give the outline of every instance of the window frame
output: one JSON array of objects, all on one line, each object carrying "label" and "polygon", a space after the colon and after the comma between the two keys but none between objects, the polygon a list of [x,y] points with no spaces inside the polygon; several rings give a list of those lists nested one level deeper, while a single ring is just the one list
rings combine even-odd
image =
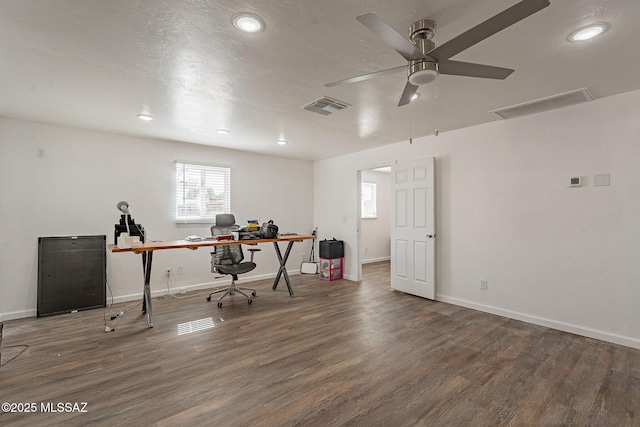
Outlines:
[{"label": "window frame", "polygon": [[[176,223],[191,224],[214,224],[216,214],[223,213],[231,213],[231,167],[227,165],[183,160],[174,160],[174,215]],[[200,174],[200,178],[192,176],[188,178],[199,182],[188,184],[187,173],[195,175]],[[196,208],[198,213],[194,215],[187,215],[183,212],[193,213]],[[188,192],[195,193],[190,197],[186,196]],[[218,200],[211,199],[211,193],[215,196]],[[214,206],[222,204],[221,209]],[[216,190],[223,191],[217,194]],[[181,209],[184,214],[180,215]],[[216,189],[211,188],[215,185]]]}]

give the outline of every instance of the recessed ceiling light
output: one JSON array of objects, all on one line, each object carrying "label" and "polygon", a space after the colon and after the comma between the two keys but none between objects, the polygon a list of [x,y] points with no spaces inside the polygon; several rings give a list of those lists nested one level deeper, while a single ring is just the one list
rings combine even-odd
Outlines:
[{"label": "recessed ceiling light", "polygon": [[288,142],[284,140],[278,140],[277,143],[279,145],[284,145],[288,144]]},{"label": "recessed ceiling light", "polygon": [[234,27],[243,32],[248,33],[257,33],[263,30],[265,26],[264,21],[258,16],[253,14],[247,13],[240,13],[233,16],[232,20]]},{"label": "recessed ceiling light", "polygon": [[226,135],[230,133],[230,131],[225,129],[220,129],[216,130],[217,133],[221,135]]},{"label": "recessed ceiling light", "polygon": [[608,29],[608,25],[605,23],[597,23],[579,29],[571,33],[568,37],[569,41],[576,42],[588,40],[600,35]]},{"label": "recessed ceiling light", "polygon": [[149,121],[153,120],[153,117],[149,115],[145,114],[138,114],[137,117],[142,120],[145,121]]}]

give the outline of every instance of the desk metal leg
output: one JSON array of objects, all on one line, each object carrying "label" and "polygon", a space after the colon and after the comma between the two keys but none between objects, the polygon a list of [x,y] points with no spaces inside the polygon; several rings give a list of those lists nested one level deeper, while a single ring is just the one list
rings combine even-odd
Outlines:
[{"label": "desk metal leg", "polygon": [[[147,255],[147,252],[142,252],[141,255],[142,263],[143,283],[145,282],[146,276]],[[146,302],[144,292],[144,286],[143,284],[143,288],[142,309],[142,314],[146,314]]]},{"label": "desk metal leg", "polygon": [[151,328],[153,327],[152,320],[152,306],[151,302],[150,281],[152,262],[153,251],[147,251],[142,254],[143,261],[144,283],[144,291],[142,309],[142,313],[147,315],[147,319],[148,327]]},{"label": "desk metal leg", "polygon": [[280,268],[279,269],[272,288],[274,290],[276,290],[281,276],[284,276],[285,280],[290,296],[293,298],[294,294],[286,268],[286,263],[292,248],[294,241],[289,241],[284,257],[282,255],[279,247],[277,242],[273,242],[278,260],[280,264]]}]

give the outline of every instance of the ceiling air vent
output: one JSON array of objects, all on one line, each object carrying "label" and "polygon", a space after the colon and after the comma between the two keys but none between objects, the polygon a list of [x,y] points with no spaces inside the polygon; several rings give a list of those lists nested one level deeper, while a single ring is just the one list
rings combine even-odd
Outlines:
[{"label": "ceiling air vent", "polygon": [[327,97],[323,96],[301,107],[302,109],[320,114],[325,116],[344,109],[350,105],[343,102]]},{"label": "ceiling air vent", "polygon": [[521,116],[528,115],[576,104],[593,100],[593,98],[587,88],[580,89],[535,100],[511,106],[501,108],[489,111],[496,114],[504,119],[508,119]]}]

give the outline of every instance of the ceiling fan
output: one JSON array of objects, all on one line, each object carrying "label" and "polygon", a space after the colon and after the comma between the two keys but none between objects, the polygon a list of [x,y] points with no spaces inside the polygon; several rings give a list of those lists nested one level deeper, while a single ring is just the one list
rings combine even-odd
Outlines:
[{"label": "ceiling fan", "polygon": [[524,0],[487,20],[438,47],[431,39],[435,32],[436,23],[428,19],[422,19],[413,23],[409,28],[410,42],[374,13],[357,16],[357,20],[368,28],[394,49],[409,62],[405,65],[324,84],[327,87],[358,82],[407,70],[408,79],[400,99],[398,107],[408,104],[420,85],[430,83],[440,74],[497,79],[506,79],[514,70],[500,67],[450,60],[453,56],[550,5],[549,0]]}]

